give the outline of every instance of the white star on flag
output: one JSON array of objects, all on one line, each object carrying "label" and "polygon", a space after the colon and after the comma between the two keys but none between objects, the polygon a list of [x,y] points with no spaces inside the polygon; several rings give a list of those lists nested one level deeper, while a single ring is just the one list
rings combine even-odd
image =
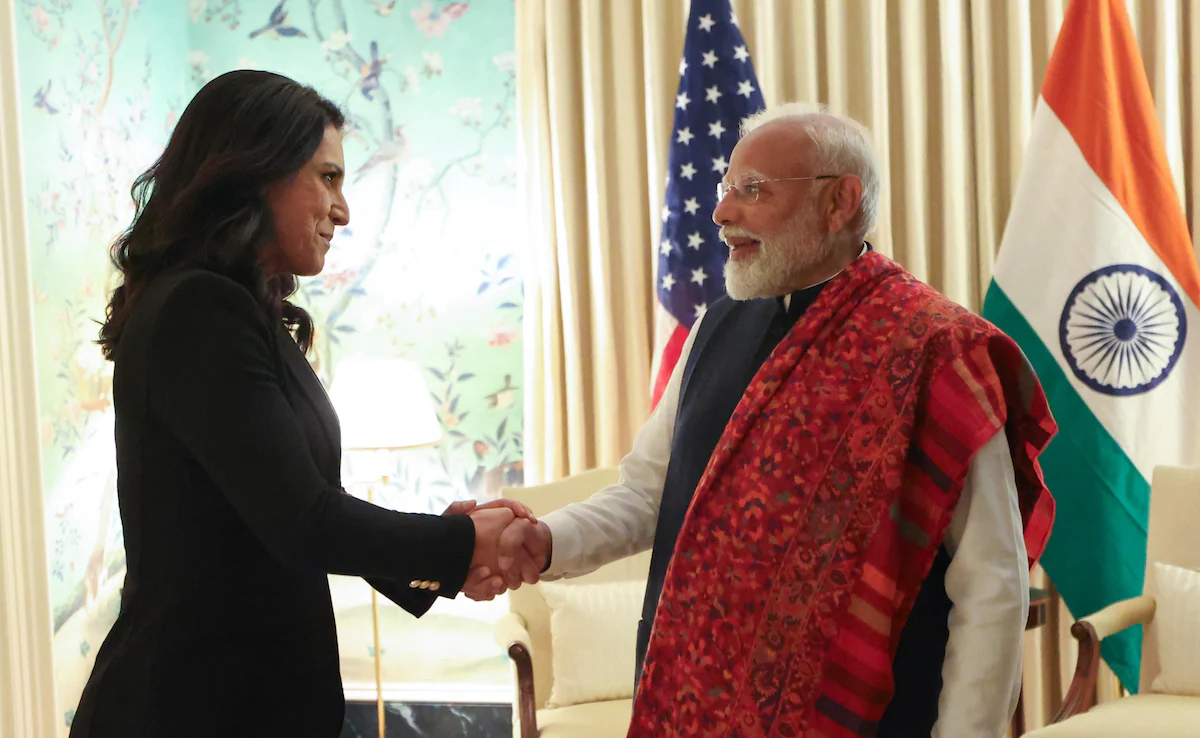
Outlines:
[{"label": "white star on flag", "polygon": [[707,308],[706,303],[699,303],[695,305],[695,315],[696,319],[702,318],[706,312]]},{"label": "white star on flag", "polygon": [[664,205],[661,215],[663,223],[666,223],[669,219],[671,215],[671,211],[667,205]]},{"label": "white star on flag", "polygon": [[[748,45],[730,0],[689,0],[678,86],[663,92],[659,102],[674,105],[670,137],[665,139],[668,162],[662,170],[671,177],[662,195],[671,217],[662,224],[658,242],[647,247],[656,264],[654,285],[659,309],[665,312],[663,327],[673,324],[670,344],[656,344],[656,351],[682,343],[692,325],[723,293],[723,269],[730,254],[710,216],[714,205],[714,192],[722,180],[731,176],[730,155],[736,142],[739,122],[765,108]],[[677,358],[669,352],[664,352],[655,383],[655,394],[661,392]]]}]

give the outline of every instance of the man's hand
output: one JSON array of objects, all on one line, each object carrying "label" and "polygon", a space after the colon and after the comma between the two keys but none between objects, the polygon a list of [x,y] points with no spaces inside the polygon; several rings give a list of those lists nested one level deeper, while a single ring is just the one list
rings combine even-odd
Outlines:
[{"label": "man's hand", "polygon": [[497,563],[509,589],[515,589],[523,583],[532,584],[538,582],[541,572],[549,562],[552,551],[552,537],[549,529],[543,522],[518,519],[507,527],[501,536],[499,543]]}]

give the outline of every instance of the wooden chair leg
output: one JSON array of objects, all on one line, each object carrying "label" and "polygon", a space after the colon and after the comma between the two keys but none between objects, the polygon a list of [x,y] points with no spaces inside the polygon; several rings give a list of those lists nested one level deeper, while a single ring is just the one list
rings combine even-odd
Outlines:
[{"label": "wooden chair leg", "polygon": [[1086,621],[1078,621],[1071,628],[1071,634],[1079,643],[1079,654],[1076,670],[1063,702],[1058,712],[1051,721],[1052,725],[1078,714],[1085,712],[1096,704],[1096,692],[1099,665],[1101,661],[1100,650],[1100,639],[1092,625]]},{"label": "wooden chair leg", "polygon": [[514,642],[508,649],[509,656],[515,662],[517,674],[518,690],[518,703],[515,707],[518,711],[521,738],[537,738],[539,732],[536,715],[535,692],[531,654],[524,644],[519,642]]}]

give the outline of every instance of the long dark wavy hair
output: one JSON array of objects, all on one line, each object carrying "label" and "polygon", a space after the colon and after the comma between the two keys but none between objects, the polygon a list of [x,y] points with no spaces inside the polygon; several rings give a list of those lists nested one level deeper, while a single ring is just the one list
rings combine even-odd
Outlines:
[{"label": "long dark wavy hair", "polygon": [[134,181],[132,193],[137,209],[131,225],[112,246],[112,261],[123,275],[123,282],[111,295],[98,339],[106,357],[112,359],[127,319],[142,292],[159,275],[182,267],[204,268],[228,277],[248,287],[271,317],[287,325],[305,352],[313,341],[313,321],[305,310],[287,301],[297,288],[294,274],[266,275],[260,263],[262,248],[273,239],[274,226],[266,195],[269,185],[297,173],[315,154],[329,125],[342,129],[346,120],[337,106],[309,87],[274,73],[244,70],[225,73],[206,84],[186,107],[161,157]]}]

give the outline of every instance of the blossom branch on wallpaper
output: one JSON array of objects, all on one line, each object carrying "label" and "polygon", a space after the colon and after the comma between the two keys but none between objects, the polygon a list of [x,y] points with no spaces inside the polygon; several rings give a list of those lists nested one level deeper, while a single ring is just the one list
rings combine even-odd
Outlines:
[{"label": "blossom branch on wallpaper", "polygon": [[240,0],[188,0],[188,10],[189,16],[193,23],[203,22],[211,22],[216,19],[228,25],[229,30],[236,30],[240,23],[242,12]]},{"label": "blossom branch on wallpaper", "polygon": [[[124,40],[130,16],[139,7],[139,0],[121,0],[116,8],[110,7],[108,0],[94,0],[99,13],[107,54],[107,77],[100,96],[93,106],[97,118],[102,114],[110,94],[115,72],[115,57]],[[52,18],[57,19],[59,31],[64,28],[64,19],[73,8],[73,0],[21,0],[27,19],[35,30],[35,34],[53,49],[59,44],[59,35],[49,35],[53,25]]]},{"label": "blossom branch on wallpaper", "polygon": [[[75,29],[78,72],[59,76],[48,76],[46,83],[33,94],[35,111],[59,121],[47,124],[60,132],[57,150],[58,167],[55,178],[48,178],[31,205],[45,215],[46,252],[51,253],[66,229],[86,224],[91,242],[107,245],[133,215],[133,203],[128,194],[128,184],[153,158],[153,150],[162,140],[154,133],[166,134],[174,121],[174,106],[170,106],[162,131],[147,130],[147,109],[153,105],[149,91],[154,62],[146,53],[137,94],[125,97],[119,113],[101,116],[98,105],[110,99],[115,68],[109,65],[110,75],[102,79],[102,67],[114,57],[102,31],[88,33]],[[117,27],[117,39],[123,40],[122,21],[112,9],[98,20],[104,27]],[[101,283],[105,290],[113,287],[114,273],[106,260],[106,274]],[[138,8],[135,3],[125,3],[130,12]]]},{"label": "blossom branch on wallpaper", "polygon": [[51,32],[56,20],[59,31],[64,27],[64,17],[72,10],[73,0],[21,0],[20,6],[29,25],[35,37],[53,49],[58,45],[59,37]]},{"label": "blossom branch on wallpaper", "polygon": [[[102,93],[94,108],[96,117],[101,116],[107,103],[112,88],[116,55],[124,40],[131,12],[137,7],[138,0],[123,0],[118,11],[110,10],[107,0],[96,0],[101,16],[101,22],[107,47],[107,73]],[[119,15],[119,28],[114,36],[113,30],[117,23],[116,15]]]},{"label": "blossom branch on wallpaper", "polygon": [[[17,46],[22,52],[44,44],[44,62],[31,69],[39,82],[23,102],[23,115],[32,116],[30,140],[38,140],[35,163],[26,173],[32,241],[41,246],[39,234],[45,234],[44,248],[30,248],[38,332],[38,364],[46,379],[39,388],[47,524],[52,539],[51,590],[56,632],[84,606],[96,606],[103,585],[123,567],[119,525],[113,512],[115,488],[105,481],[113,465],[111,422],[112,368],[93,341],[96,318],[102,316],[107,294],[119,277],[106,255],[106,247],[134,215],[128,184],[156,157],[175,118],[175,104],[155,92],[162,88],[153,84],[170,65],[159,64],[137,23],[146,13],[136,0],[22,0]],[[89,649],[87,638],[80,640],[78,654],[86,656]]]},{"label": "blossom branch on wallpaper", "polygon": [[[334,263],[317,279],[302,281],[300,294],[318,324],[312,362],[321,379],[330,381],[337,351],[353,350],[346,341],[368,330],[348,317],[360,300],[371,301],[366,286],[385,259],[407,258],[398,251],[397,223],[422,217],[432,201],[439,205],[443,236],[454,208],[447,187],[451,174],[485,180],[489,185],[514,186],[511,176],[485,177],[485,162],[491,136],[511,127],[515,100],[514,54],[507,52],[492,59],[503,78],[497,101],[485,104],[482,97],[462,97],[448,112],[471,137],[446,154],[424,176],[409,168],[412,143],[401,118],[416,111],[399,105],[400,97],[421,92],[421,83],[444,78],[444,61],[434,48],[421,51],[421,64],[399,71],[379,40],[369,34],[380,32],[357,11],[349,14],[345,0],[287,0],[245,4],[254,21],[241,18],[243,6],[214,8],[211,0],[191,0],[192,19],[212,18],[214,10],[222,10],[221,21],[248,26],[246,36],[252,44],[277,43],[318,49],[344,88],[330,91],[346,113],[345,141],[364,145],[367,156],[350,170],[349,184],[370,187],[379,198],[378,225],[355,232],[345,228],[340,237],[360,240],[353,256]],[[519,423],[506,419],[517,390],[511,378],[473,394],[469,405],[495,411],[497,418],[488,430],[473,420],[470,437],[455,427],[441,457],[440,471],[476,492],[495,485],[481,477],[520,465]],[[489,348],[503,350],[517,338],[519,322],[519,289],[512,295],[515,275],[510,254],[488,254],[481,266],[477,296],[497,289],[500,316],[486,341]],[[427,38],[439,37],[467,11],[468,3],[456,2],[436,8],[430,3],[421,3],[408,14]],[[402,321],[436,317],[425,284],[417,284],[398,306]],[[458,399],[465,387],[456,386],[474,374],[452,378],[441,392],[440,410],[450,429],[461,422]],[[368,3],[378,17],[392,16],[395,3]],[[447,349],[452,368],[462,347],[451,345]],[[405,349],[393,339],[394,349],[407,354],[416,348],[410,342]],[[303,23],[296,17],[298,8],[307,9]],[[427,365],[429,376],[438,376],[438,368]],[[404,193],[400,191],[402,174],[407,182]]]},{"label": "blossom branch on wallpaper", "polygon": [[[458,451],[470,444],[468,451],[473,460],[466,471],[460,471],[462,485],[478,497],[514,481],[507,478],[510,471],[520,470],[523,457],[522,432],[518,429],[511,429],[507,416],[501,420],[494,433],[481,433],[474,440],[460,429],[471,412],[464,407],[463,384],[477,378],[474,372],[460,370],[458,364],[464,347],[458,339],[445,345],[448,362],[445,368],[427,367],[426,372],[438,381],[429,388],[447,436],[452,439],[451,450]],[[511,375],[506,375],[502,386],[485,397],[487,409],[507,410],[515,405],[516,392],[520,389],[513,385]],[[452,478],[455,472],[448,452],[439,454],[443,473]],[[497,478],[490,480],[485,479],[489,474]]]},{"label": "blossom branch on wallpaper", "polygon": [[[383,224],[361,264],[353,272],[345,289],[339,290],[333,304],[326,308],[318,335],[319,367],[332,367],[333,344],[339,343],[338,334],[353,332],[353,327],[342,323],[354,300],[366,294],[363,285],[372,273],[378,261],[395,243],[389,239],[397,215],[396,200],[400,168],[410,147],[402,127],[395,124],[391,93],[384,81],[387,59],[380,56],[378,43],[372,39],[369,45],[369,56],[364,56],[355,48],[343,0],[332,0],[334,27],[327,33],[322,26],[318,10],[322,0],[309,0],[313,34],[334,61],[344,61],[343,76],[353,85],[345,97],[346,101],[357,94],[368,103],[379,107],[383,134],[378,137],[375,150],[354,174],[352,181],[357,182],[378,172],[385,176],[386,208]],[[423,186],[414,212],[419,218],[429,193],[437,193],[445,208],[443,215],[443,232],[450,213],[449,202],[441,186],[447,174],[480,157],[490,134],[511,125],[511,109],[515,96],[515,76],[511,74],[504,84],[503,100],[496,104],[497,114],[490,124],[483,127],[480,114],[460,113],[465,125],[479,133],[473,149],[444,163],[441,169]],[[351,112],[348,118],[351,135],[363,130],[372,135],[370,127],[362,122],[365,117]],[[441,74],[441,59],[425,55],[427,77]],[[406,83],[409,77],[398,77],[402,91],[416,88]],[[421,312],[422,299],[417,298],[417,313]]]},{"label": "blossom branch on wallpaper", "polygon": [[[349,288],[341,291],[336,302],[326,313],[318,339],[323,335],[330,339],[317,349],[323,354],[323,366],[331,366],[331,342],[336,343],[342,317],[354,298],[362,294],[362,284],[371,272],[385,245],[382,235],[390,230],[394,213],[394,203],[398,187],[398,168],[403,151],[403,134],[395,124],[390,92],[379,83],[379,62],[377,42],[371,41],[372,63],[368,62],[351,44],[348,20],[341,0],[334,0],[333,9],[338,27],[329,35],[323,32],[318,14],[319,0],[309,0],[314,34],[324,47],[332,52],[334,58],[343,60],[361,72],[351,94],[357,89],[367,101],[378,108],[382,124],[382,135],[375,153],[355,174],[356,179],[361,179],[364,169],[377,169],[384,174],[387,209],[383,221],[384,225],[362,265],[357,270]],[[340,40],[330,45],[330,36]]]},{"label": "blossom branch on wallpaper", "polygon": [[478,159],[481,155],[488,136],[496,130],[506,128],[511,124],[512,114],[509,107],[515,100],[515,75],[511,75],[505,82],[503,99],[496,105],[496,116],[488,127],[481,129],[480,120],[482,116],[481,109],[477,113],[474,107],[456,110],[467,127],[474,129],[480,134],[474,151],[449,160],[427,185],[416,205],[416,212],[421,213],[428,193],[436,191],[446,209],[443,218],[444,225],[449,216],[449,203],[442,188],[442,183],[447,174],[456,168],[463,168],[464,173],[473,176],[464,166],[467,162]]}]

